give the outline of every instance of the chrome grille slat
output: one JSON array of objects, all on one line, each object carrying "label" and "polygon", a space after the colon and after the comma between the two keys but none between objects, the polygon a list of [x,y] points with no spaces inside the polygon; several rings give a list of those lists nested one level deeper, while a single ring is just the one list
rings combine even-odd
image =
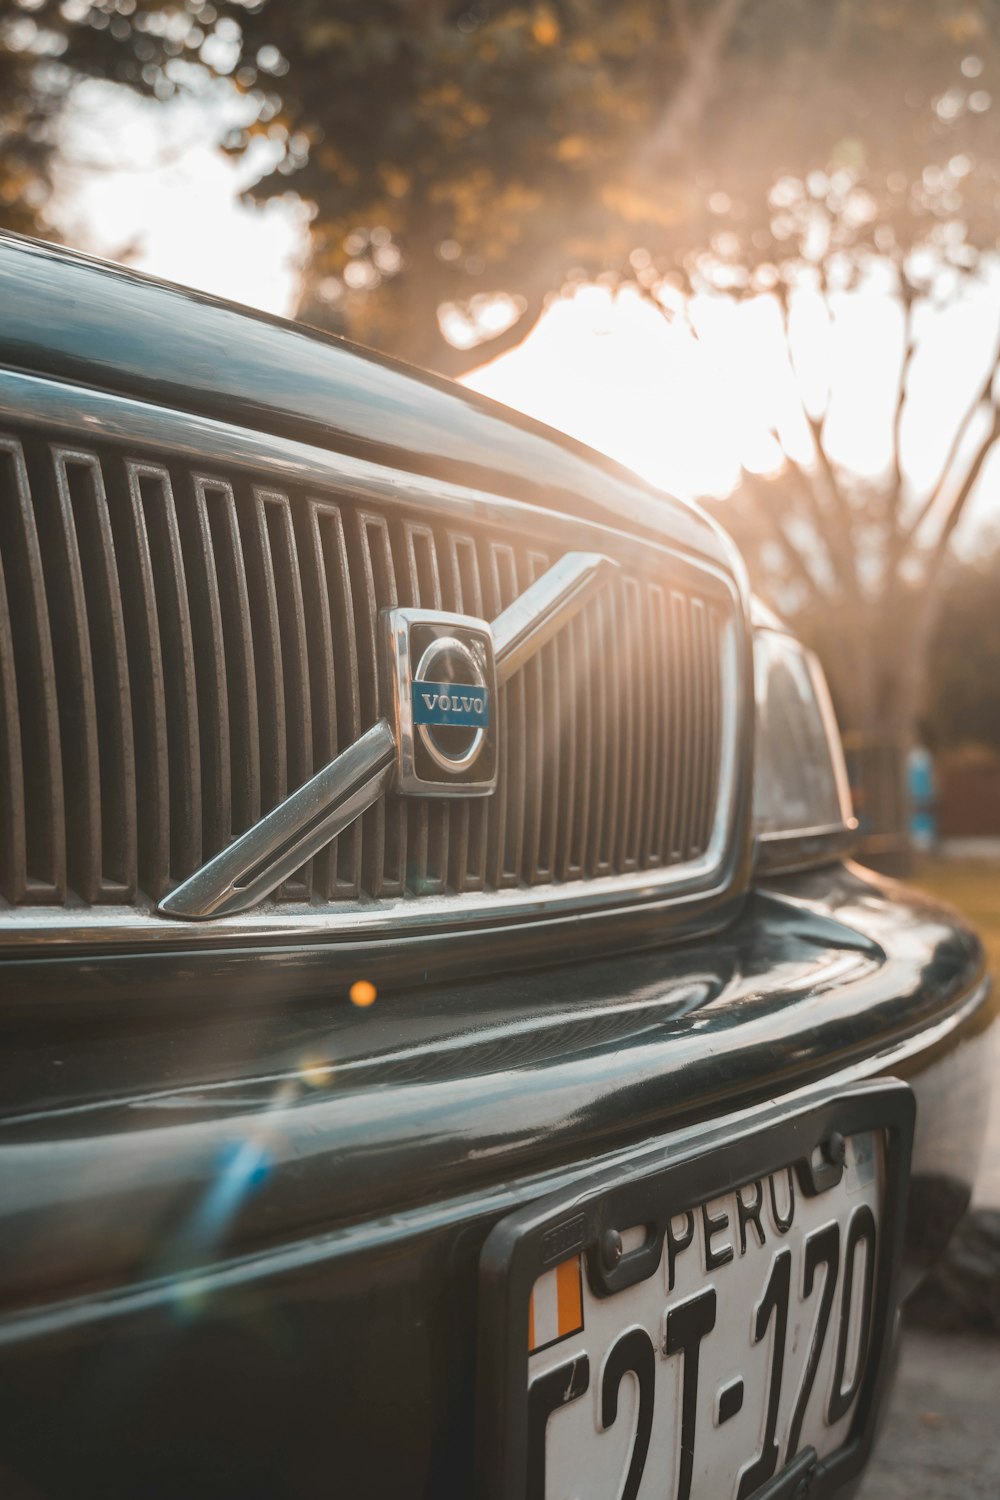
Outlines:
[{"label": "chrome grille slat", "polygon": [[50,453],[33,451],[30,475],[35,496],[35,512],[46,583],[64,767],[68,772],[64,780],[68,885],[90,904],[100,895],[103,851],[96,698],[89,627],[77,535],[66,470],[66,454],[57,448]]},{"label": "chrome grille slat", "polygon": [[129,675],[134,704],[137,780],[139,869],[141,885],[154,898],[166,893],[172,882],[197,868],[201,851],[200,798],[195,789],[194,747],[188,727],[193,705],[186,690],[192,666],[190,631],[183,632],[179,587],[185,575],[176,572],[180,548],[173,543],[176,529],[169,478],[163,467],[127,460],[124,487],[113,523],[128,630]]},{"label": "chrome grille slat", "polygon": [[273,560],[264,507],[270,504],[280,505],[284,498],[279,492],[260,489],[254,486],[244,510],[243,547],[254,643],[260,774],[260,805],[262,811],[277,804],[288,792],[285,723],[285,692],[278,607]]},{"label": "chrome grille slat", "polygon": [[[523,841],[524,786],[526,770],[525,675],[522,671],[500,689],[499,715],[504,728],[500,741],[498,761],[498,789],[491,801],[487,854],[490,883],[496,889],[510,888],[519,884]],[[486,613],[493,618],[514,601],[524,585],[519,582],[516,555],[511,544],[493,542],[490,546]]]},{"label": "chrome grille slat", "polygon": [[[441,894],[447,889],[450,806],[445,800],[411,799],[408,816],[408,851],[407,884],[419,895]],[[444,607],[436,541],[432,528],[424,523],[404,522],[402,526],[406,575],[406,599],[413,607],[440,610]],[[405,591],[400,587],[399,594],[402,599]]]},{"label": "chrome grille slat", "polygon": [[[558,636],[542,648],[535,661],[541,701],[539,713],[540,775],[537,812],[538,832],[538,852],[532,865],[525,867],[526,883],[550,883],[558,877],[559,825],[558,812],[562,796],[563,761],[566,730],[559,710],[562,700],[560,640]],[[534,552],[531,556],[532,582],[543,575],[555,559],[549,552]]]},{"label": "chrome grille slat", "polygon": [[[258,724],[257,678],[249,592],[243,547],[233,486],[223,480],[195,475],[194,484],[207,549],[204,564],[213,628],[213,640],[217,679],[225,684],[225,696],[217,699],[215,711],[224,727],[219,732],[220,750],[223,735],[229,746],[229,766],[219,768],[218,784],[223,803],[215,814],[206,813],[205,827],[220,826],[225,842],[247,829],[260,815],[260,750]],[[211,713],[212,705],[206,701],[202,716]]]},{"label": "chrome grille slat", "polygon": [[65,819],[62,754],[49,615],[29,479],[22,446],[18,439],[0,437],[0,555],[4,565],[13,671],[16,680],[21,760],[19,777],[5,776],[9,783],[20,780],[23,803],[25,848],[22,866],[15,853],[14,881],[32,901],[62,902],[66,895]]},{"label": "chrome grille slat", "polygon": [[26,853],[25,805],[20,718],[11,620],[3,565],[0,559],[0,895],[12,903],[20,902],[25,898],[27,884]]},{"label": "chrome grille slat", "polygon": [[203,861],[201,750],[194,644],[191,626],[187,576],[181,545],[178,509],[172,477],[167,467],[145,463],[132,466],[131,472],[138,503],[143,508],[153,581],[162,669],[168,755],[169,819],[169,870],[171,881],[192,873]]},{"label": "chrome grille slat", "polygon": [[[302,683],[309,688],[302,704],[303,728],[308,731],[303,746],[303,757],[310,775],[333,759],[340,745],[341,733],[337,710],[338,677],[330,580],[336,579],[337,565],[346,548],[343,519],[339,507],[311,499],[308,511],[308,523],[301,541],[301,569],[299,577],[303,613],[311,628],[306,628],[305,644],[306,658],[301,671]],[[355,711],[343,726],[343,739],[349,741],[358,715]],[[341,670],[347,671],[356,665],[352,651],[346,651],[341,659]],[[353,644],[353,630],[348,641]]]},{"label": "chrome grille slat", "polygon": [[[597,865],[593,873],[598,877],[607,877],[614,872],[617,860],[623,852],[624,810],[628,804],[630,786],[626,747],[627,691],[626,674],[620,670],[607,671],[605,729],[606,737],[605,782]],[[622,642],[620,662],[634,645],[626,603],[627,580],[619,574],[604,594],[605,622],[601,639]]]},{"label": "chrome grille slat", "polygon": [[[486,867],[487,807],[481,798],[456,802],[449,811],[451,842],[449,878],[452,888],[459,894],[484,889]],[[475,538],[449,529],[446,535],[447,568],[445,572],[449,585],[444,607],[478,618],[483,618],[484,608],[481,576]]]},{"label": "chrome grille slat", "polygon": [[675,732],[673,762],[675,777],[672,789],[670,858],[681,861],[686,852],[690,817],[690,757],[692,752],[690,715],[690,638],[685,596],[674,590],[672,594],[671,635],[673,666],[670,680],[673,688]]},{"label": "chrome grille slat", "polygon": [[[301,577],[310,707],[304,709],[312,722],[311,744],[303,747],[311,753],[310,774],[317,772],[362,733],[363,709],[360,696],[358,643],[344,520],[340,506],[312,498],[308,506],[308,526],[301,540],[301,553],[305,566]],[[322,899],[354,899],[361,889],[361,829],[355,824],[313,861],[313,887]],[[377,718],[377,702],[365,706],[364,728]],[[363,685],[371,691],[370,679]]]},{"label": "chrome grille slat", "polygon": [[145,539],[145,524],[134,500],[130,474],[114,474],[107,477],[123,612],[129,623],[126,639],[128,670],[133,712],[137,806],[142,808],[142,818],[137,820],[137,856],[138,878],[142,888],[155,898],[169,888],[169,839],[170,817],[165,708],[163,697],[163,676],[151,565]]},{"label": "chrome grille slat", "polygon": [[[400,528],[402,540],[401,555],[397,569],[397,599],[403,606],[433,608],[441,606],[431,601],[441,592],[427,574],[436,572],[436,560],[432,550],[430,564],[427,557],[427,539],[430,533],[426,526],[404,522]],[[403,814],[406,825],[406,883],[418,893],[428,893],[435,883],[429,873],[429,834],[430,812],[427,799],[413,798],[405,802]],[[422,569],[417,556],[418,547],[421,553]]]},{"label": "chrome grille slat", "polygon": [[[721,744],[724,733],[720,677],[718,671],[708,670],[708,725],[707,730],[710,747],[716,747]],[[704,847],[708,849],[711,842],[714,817],[720,794],[721,770],[718,752],[713,749],[710,755],[710,770],[704,815],[703,833]],[[711,659],[715,658],[722,648],[722,623],[717,610],[709,610],[711,629],[709,647]]]},{"label": "chrome grille slat", "polygon": [[585,873],[591,803],[591,758],[589,741],[593,724],[591,684],[588,666],[590,659],[590,620],[587,611],[576,619],[556,643],[568,663],[563,678],[564,692],[561,717],[569,740],[565,755],[566,767],[565,796],[560,808],[562,835],[560,839],[564,863],[559,875],[566,880],[581,879]]},{"label": "chrome grille slat", "polygon": [[200,644],[194,663],[198,696],[203,798],[203,848],[222,848],[233,834],[232,797],[232,766],[234,758],[230,734],[229,676],[222,616],[222,596],[230,591],[220,588],[209,511],[220,499],[220,490],[200,476],[192,476],[190,503],[180,507],[182,543],[185,551],[188,600],[193,636]]},{"label": "chrome grille slat", "polygon": [[[381,610],[398,605],[398,600],[388,521],[383,517],[362,511],[356,515],[356,533],[360,550],[360,589],[356,599],[359,679],[361,688],[362,728],[373,725],[388,706],[383,704],[380,668],[381,641],[378,622]],[[365,887],[378,897],[396,896],[404,891],[406,864],[406,808],[400,798],[384,798],[364,815],[363,845],[363,878]]]},{"label": "chrome grille slat", "polygon": [[[542,852],[542,810],[545,793],[547,746],[559,743],[546,734],[552,727],[546,712],[545,685],[551,686],[551,655],[545,649],[522,668],[525,704],[524,738],[525,773],[522,814],[521,849],[521,878],[528,884],[551,880],[551,862]],[[548,569],[548,558],[532,550],[527,557],[524,587],[538,578]]]},{"label": "chrome grille slat", "polygon": [[615,862],[618,869],[635,870],[639,862],[639,816],[646,735],[644,681],[646,666],[646,640],[643,628],[642,591],[638,580],[628,577],[623,580],[625,657],[635,664],[633,670],[622,674],[621,689],[623,704],[622,726],[623,758],[626,762],[623,782],[619,837],[621,841]]},{"label": "chrome grille slat", "polygon": [[[148,454],[16,436],[0,438],[0,895],[6,903],[155,901],[260,818],[384,715],[380,610],[400,603],[494,618],[562,554],[559,543],[513,528],[390,511],[342,492],[332,499],[317,492]],[[724,593],[702,595],[694,572],[683,586],[646,570],[637,558],[501,689],[498,792],[490,799],[447,801],[386,796],[275,893],[279,904],[390,901],[601,881],[692,863],[709,849],[717,828],[725,722],[722,695]]]},{"label": "chrome grille slat", "polygon": [[611,851],[615,834],[615,799],[619,790],[618,742],[620,729],[620,709],[618,697],[620,679],[619,672],[602,670],[600,643],[618,638],[617,623],[620,617],[620,579],[616,579],[595,605],[598,620],[591,664],[599,685],[595,706],[595,725],[600,742],[599,769],[597,780],[597,806],[593,821],[594,835],[593,852],[586,874],[591,877],[607,876],[611,871]]},{"label": "chrome grille slat", "polygon": [[639,862],[642,869],[654,867],[660,861],[662,846],[662,828],[665,806],[666,763],[667,745],[666,693],[658,690],[657,684],[664,682],[667,668],[664,647],[664,597],[662,588],[653,582],[645,589],[645,618],[649,641],[649,649],[646,662],[646,688],[649,718],[649,735],[643,803],[646,811],[641,832]]},{"label": "chrome grille slat", "polygon": [[[313,774],[313,714],[308,652],[308,630],[303,595],[302,568],[297,545],[290,499],[285,493],[257,488],[254,493],[260,534],[270,560],[279,648],[278,665],[284,699],[284,714],[280,732],[285,759],[285,786],[288,793],[304,783]],[[311,860],[281,886],[280,896],[290,900],[309,898],[315,873]],[[330,887],[329,864],[335,854],[328,849],[323,856],[323,866],[327,873],[322,885]]]},{"label": "chrome grille slat", "polygon": [[311,678],[308,655],[309,630],[303,596],[302,573],[290,499],[285,494],[257,489],[256,494],[259,519],[271,561],[280,646],[280,665],[285,703],[284,732],[286,767],[286,787],[289,791],[302,784],[313,772]]},{"label": "chrome grille slat", "polygon": [[704,604],[701,600],[693,600],[691,607],[693,645],[692,656],[693,667],[692,674],[693,700],[691,716],[694,728],[695,748],[692,756],[694,787],[692,798],[692,832],[687,852],[690,857],[703,852],[706,839],[701,813],[707,782],[708,765],[705,738],[707,709],[704,666],[708,656],[708,640],[709,624]]},{"label": "chrome grille slat", "polygon": [[686,643],[684,676],[686,697],[685,716],[686,732],[684,762],[687,774],[686,780],[684,834],[680,846],[681,858],[688,858],[696,842],[696,805],[695,800],[700,775],[698,706],[699,690],[697,666],[699,642],[699,613],[686,598],[685,603]]}]

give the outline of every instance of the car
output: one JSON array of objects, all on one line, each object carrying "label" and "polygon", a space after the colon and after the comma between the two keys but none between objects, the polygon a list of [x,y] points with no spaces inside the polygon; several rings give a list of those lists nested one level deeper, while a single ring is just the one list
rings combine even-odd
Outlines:
[{"label": "car", "polygon": [[308,329],[11,234],[0,241],[0,1017],[4,1030],[0,1148],[0,1490],[6,1497],[529,1497],[816,1498],[851,1491],[863,1469],[891,1373],[899,1313],[970,1201],[989,1093],[989,982],[979,941],[953,912],[850,861],[854,827],[831,703],[816,659],[751,596],[741,559],[714,520],[584,447],[471,392]]}]

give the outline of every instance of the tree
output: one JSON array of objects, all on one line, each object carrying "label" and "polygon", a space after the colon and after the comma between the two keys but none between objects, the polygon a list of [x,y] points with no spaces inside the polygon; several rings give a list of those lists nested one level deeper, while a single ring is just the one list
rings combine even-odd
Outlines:
[{"label": "tree", "polygon": [[[676,223],[689,211],[657,166],[663,150],[653,142],[648,161],[630,172],[625,167],[638,137],[664,136],[697,119],[715,79],[716,63],[745,0],[698,0],[665,8],[651,0],[568,0],[560,5],[441,0],[311,0],[173,5],[157,0],[82,0],[68,11],[62,0],[23,0],[40,35],[58,37],[62,63],[72,74],[108,77],[163,100],[223,75],[246,97],[248,123],[226,141],[229,151],[259,153],[263,171],[253,195],[261,200],[293,190],[313,206],[312,256],[302,315],[374,345],[453,374],[482,361],[481,340],[494,352],[519,340],[572,268],[587,275],[627,261],[644,223]],[[442,314],[453,339],[442,334]]]},{"label": "tree", "polygon": [[226,144],[261,164],[255,198],[295,191],[313,206],[313,255],[301,314],[448,374],[460,372],[523,337],[550,297],[575,280],[631,281],[656,303],[689,273],[691,247],[717,241],[724,225],[763,262],[775,257],[770,213],[756,214],[776,174],[798,175],[840,160],[877,189],[891,172],[944,164],[972,119],[984,161],[997,141],[991,112],[930,112],[926,101],[946,96],[968,54],[992,68],[997,0],[912,0],[906,5],[846,0],[528,0],[294,0],[18,0],[40,38],[52,38],[66,78],[95,73],[161,99],[224,76],[244,97],[248,121]]},{"label": "tree", "polygon": [[15,13],[0,19],[0,224],[19,233],[51,233],[51,226],[44,209],[51,190],[50,168],[54,147],[54,123],[65,96],[51,70],[47,71],[45,46],[38,47],[38,29],[29,15]]},{"label": "tree", "polygon": [[[921,667],[935,616],[936,586],[951,540],[1000,433],[1000,397],[996,377],[1000,356],[1000,328],[996,329],[983,370],[956,372],[956,380],[971,387],[965,408],[951,434],[945,459],[928,481],[909,472],[904,438],[914,373],[919,364],[921,315],[936,307],[954,307],[968,290],[969,270],[940,291],[940,279],[947,274],[940,261],[931,261],[926,279],[916,280],[908,256],[886,262],[897,280],[890,292],[899,309],[900,342],[896,388],[891,411],[890,460],[883,475],[860,475],[832,454],[828,438],[829,388],[819,405],[809,406],[798,381],[792,382],[800,401],[800,432],[807,433],[808,453],[775,429],[776,469],[769,476],[745,472],[736,494],[715,509],[744,549],[760,587],[796,620],[822,653],[840,711],[850,729],[906,739],[914,725],[922,688]],[[817,294],[832,324],[850,293],[830,291],[828,262],[816,267]],[[784,283],[773,292],[789,343],[798,294]],[[871,345],[859,340],[858,360],[871,356]]]},{"label": "tree", "polygon": [[796,311],[812,297],[835,324],[847,300],[880,276],[899,310],[900,345],[887,472],[876,480],[852,470],[831,444],[825,402],[800,397],[801,443],[776,429],[774,475],[748,476],[724,514],[753,561],[762,587],[783,602],[822,650],[846,726],[903,747],[913,730],[939,567],[1000,430],[992,349],[936,479],[925,482],[906,459],[906,423],[924,328],[936,305],[953,305],[986,276],[997,247],[1000,121],[991,93],[1000,62],[1000,0],[825,0],[402,0],[18,0],[13,7],[38,79],[67,90],[83,74],[110,78],[159,99],[228,82],[243,98],[247,121],[225,144],[259,164],[255,199],[294,191],[311,205],[313,253],[301,315],[445,372],[459,373],[523,337],[550,297],[583,280],[633,285],[667,316],[696,318],[700,295],[769,299],[784,321],[793,373]]},{"label": "tree", "polygon": [[927,743],[935,752],[974,746],[986,747],[1000,760],[1000,550],[994,545],[974,560],[953,564],[943,588],[938,620],[930,641],[927,665],[927,683],[920,728]]},{"label": "tree", "polygon": [[[704,286],[728,286],[734,274],[774,305],[784,342],[790,406],[782,424],[772,428],[773,463],[769,474],[744,472],[737,491],[714,509],[740,545],[758,588],[790,618],[824,661],[843,727],[885,785],[887,755],[894,764],[895,789],[865,798],[880,834],[900,834],[904,757],[915,735],[924,689],[924,669],[951,540],[1000,436],[1000,311],[988,292],[998,263],[985,238],[957,216],[961,184],[976,171],[992,178],[992,167],[957,154],[945,169],[926,169],[917,180],[896,180],[879,199],[856,172],[843,168],[777,181],[768,198],[773,234],[781,231],[785,252],[777,265],[748,265],[736,240],[699,257],[698,274]],[[881,474],[858,472],[830,442],[831,376],[807,393],[802,371],[803,339],[796,336],[795,317],[811,306],[831,329],[873,283],[896,311],[897,355],[886,415],[888,460]],[[980,367],[955,370],[949,385],[966,394],[940,462],[922,472],[910,454],[919,428],[911,419],[935,321],[954,313],[978,294],[986,317]],[[874,353],[870,335],[855,339],[855,376]],[[922,421],[944,421],[923,395]],[[813,329],[811,347],[824,342]]]}]

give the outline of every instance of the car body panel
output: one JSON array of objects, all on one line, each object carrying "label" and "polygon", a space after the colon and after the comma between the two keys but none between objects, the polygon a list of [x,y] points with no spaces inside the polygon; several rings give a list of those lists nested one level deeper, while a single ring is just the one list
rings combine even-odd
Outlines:
[{"label": "car body panel", "polygon": [[[11,936],[0,958],[0,1482],[4,1500],[314,1497],[318,1494],[460,1497],[472,1494],[479,1255],[489,1231],[510,1211],[712,1125],[745,1135],[773,1104],[879,1075],[904,1078],[916,1094],[917,1118],[904,1276],[912,1286],[969,1201],[984,1124],[993,1010],[980,944],[956,916],[914,893],[838,862],[747,887],[750,877],[750,712],[731,863],[712,926],[683,904],[569,918],[557,935],[544,912],[473,934],[460,918],[364,949],[297,916],[280,932],[234,925],[140,944],[126,923],[93,946],[74,906],[1,914]],[[382,503],[435,505],[437,487],[460,486],[462,506],[534,505],[699,557],[738,593],[749,700],[749,596],[740,559],[712,521],[573,442],[467,392],[325,336],[51,247],[0,235],[5,320],[0,330],[0,411],[10,417],[32,385],[37,431],[88,432],[123,449],[130,435],[108,430],[110,400],[136,404],[167,452],[186,418],[207,452],[226,423],[250,470],[268,437],[270,463],[299,462],[310,483],[348,458]],[[376,982],[374,1005],[352,1006],[349,987],[359,977]]]},{"label": "car body panel", "polygon": [[5,317],[0,328],[0,366],[50,376],[247,426],[467,486],[476,486],[589,519],[665,536],[728,567],[739,567],[738,554],[721,529],[696,507],[653,488],[622,466],[542,424],[447,381],[308,328],[57,247],[10,235],[0,235]]},{"label": "car body panel", "polygon": [[[0,330],[0,420],[72,447],[106,443],[126,459],[139,453],[282,484],[316,485],[351,504],[362,498],[411,520],[455,514],[486,524],[523,527],[529,511],[554,549],[591,548],[647,561],[651,539],[663,548],[664,563],[711,576],[732,603],[732,652],[740,733],[749,739],[752,708],[749,596],[741,560],[721,530],[698,509],[653,489],[628,471],[559,434],[453,385],[304,328],[50,246],[0,234],[0,269],[9,311]],[[244,955],[253,943],[293,946],[311,941],[350,964],[371,934],[363,962],[392,981],[420,969],[429,946],[438,951],[440,971],[480,973],[484,965],[532,964],[559,939],[595,949],[662,942],[669,922],[673,941],[732,920],[750,876],[750,757],[735,757],[724,853],[713,873],[683,870],[663,881],[642,871],[603,890],[598,880],[445,899],[295,910],[271,904],[226,921],[206,921],[195,940],[178,921],[141,909],[19,908],[3,921],[0,948],[125,951],[136,946],[211,947]],[[447,945],[433,930],[450,929]]]},{"label": "car body panel", "polygon": [[[907,1274],[910,1285],[967,1203],[982,1135],[992,1013],[978,942],[949,912],[869,874],[836,866],[771,883],[727,934],[684,946],[507,978],[389,989],[361,1013],[342,995],[287,987],[277,973],[248,1007],[146,1016],[123,980],[116,1024],[105,1010],[99,1036],[69,1027],[56,1084],[51,1047],[4,1046],[6,1116],[0,1131],[2,1454],[28,1494],[73,1495],[81,1471],[102,1495],[307,1495],[324,1485],[397,1496],[470,1493],[478,1254],[487,1232],[506,1211],[713,1120],[752,1130],[754,1112],[778,1097],[807,1097],[811,1086],[881,1075],[906,1077],[918,1100]],[[45,1381],[63,1394],[55,1404],[40,1400]]]}]

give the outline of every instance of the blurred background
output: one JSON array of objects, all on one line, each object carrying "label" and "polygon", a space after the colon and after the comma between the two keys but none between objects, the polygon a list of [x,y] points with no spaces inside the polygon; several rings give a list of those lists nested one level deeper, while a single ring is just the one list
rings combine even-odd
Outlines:
[{"label": "blurred background", "polygon": [[915,846],[1000,835],[1000,505],[1000,254],[1000,7],[991,0],[404,0],[0,0],[0,222],[334,331],[464,381],[609,452],[662,487],[704,499],[741,544],[758,591],[821,652],[845,736],[867,858],[906,872]]},{"label": "blurred background", "polygon": [[[172,0],[0,0],[0,227],[45,237],[350,337],[454,378],[602,449],[665,489],[701,498],[740,543],[756,588],[821,654],[844,733],[866,860],[911,875],[966,908],[1000,957],[1000,2],[976,0]],[[904,1433],[870,1494],[1000,1494],[996,1422],[983,1417],[982,1490],[966,1433],[930,1408],[927,1422]],[[940,1302],[960,1328],[1000,1327],[1000,1181],[995,1169],[980,1191],[980,1216]],[[968,1349],[948,1367],[932,1346],[919,1370],[959,1370],[958,1409],[969,1414],[986,1378]],[[936,1489],[927,1477],[951,1432],[963,1456]],[[1000,1118],[991,1128],[990,1160],[998,1159]],[[910,1407],[930,1398],[903,1386]]]}]

